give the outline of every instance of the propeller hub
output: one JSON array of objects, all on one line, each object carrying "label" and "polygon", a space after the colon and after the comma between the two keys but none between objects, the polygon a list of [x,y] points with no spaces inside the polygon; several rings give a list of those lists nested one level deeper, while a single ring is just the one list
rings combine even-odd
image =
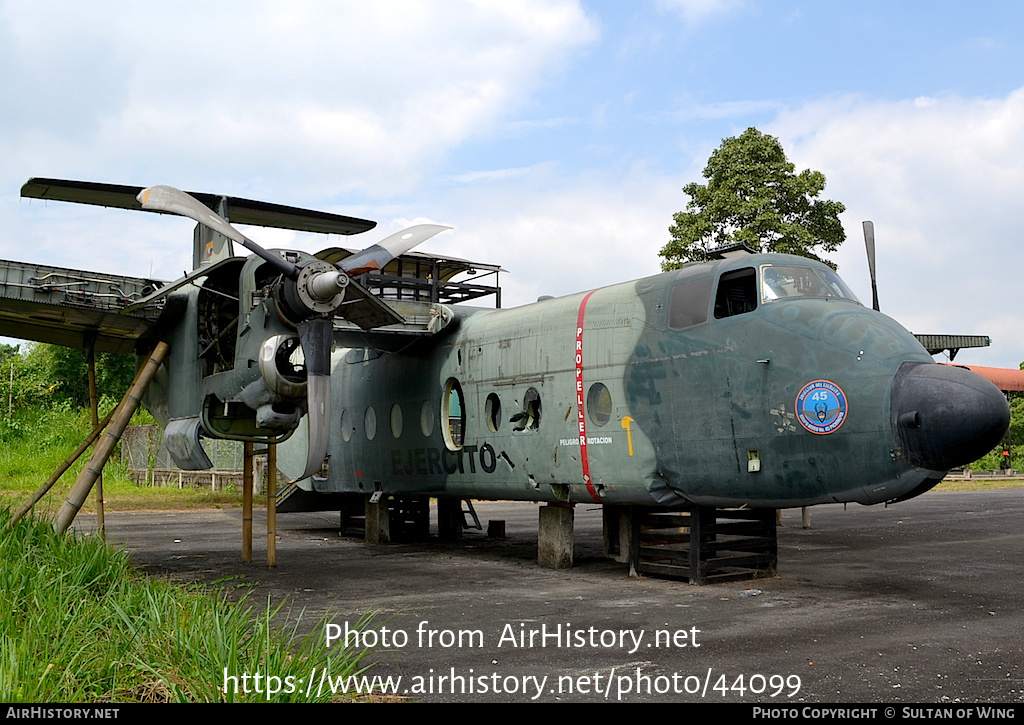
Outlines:
[{"label": "propeller hub", "polygon": [[342,304],[349,280],[349,276],[329,263],[319,260],[313,260],[301,267],[295,284],[298,300],[309,312],[320,315],[333,313]]}]

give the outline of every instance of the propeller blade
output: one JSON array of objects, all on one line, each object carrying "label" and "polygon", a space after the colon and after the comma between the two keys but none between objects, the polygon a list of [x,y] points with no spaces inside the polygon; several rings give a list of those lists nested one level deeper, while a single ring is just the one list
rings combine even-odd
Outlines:
[{"label": "propeller blade", "polygon": [[435,235],[453,227],[431,224],[421,224],[413,226],[389,236],[380,242],[364,249],[341,261],[338,266],[350,274],[359,274],[369,271],[381,269],[393,259],[401,255]]},{"label": "propeller blade", "polygon": [[303,473],[292,482],[297,481],[308,477],[320,469],[329,449],[331,418],[331,396],[330,361],[333,332],[333,321],[325,317],[316,317],[302,322],[297,325],[307,372],[307,392],[308,424],[309,428],[307,461]]},{"label": "propeller blade", "polygon": [[299,271],[295,265],[269,252],[242,234],[226,220],[204,204],[188,194],[173,187],[161,185],[143,189],[136,197],[144,209],[168,212],[189,218],[241,244],[248,249],[279,269],[282,274],[293,280],[297,279]]},{"label": "propeller blade", "polygon": [[875,250],[875,243],[873,221],[863,221],[862,224],[867,252],[869,270],[872,292],[873,309],[879,312],[879,306],[876,281]]}]

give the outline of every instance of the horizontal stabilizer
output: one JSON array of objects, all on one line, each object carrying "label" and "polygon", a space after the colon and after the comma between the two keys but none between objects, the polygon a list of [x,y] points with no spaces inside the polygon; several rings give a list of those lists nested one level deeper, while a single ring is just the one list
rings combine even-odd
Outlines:
[{"label": "horizontal stabilizer", "polygon": [[161,309],[158,305],[141,305],[126,313],[126,308],[152,293],[160,283],[151,280],[9,261],[0,261],[0,335],[82,349],[94,345],[98,352],[131,353],[138,339],[146,334],[159,317]]},{"label": "horizontal stabilizer", "polygon": [[[205,193],[187,192],[215,212],[219,211],[221,201],[226,200],[229,220],[234,223],[312,232],[350,235],[372,230],[377,222],[347,216],[234,197]],[[32,178],[21,189],[21,197],[79,203],[134,210],[145,211],[136,198],[144,187],[58,179]],[[168,213],[162,211],[152,210],[156,213]]]}]

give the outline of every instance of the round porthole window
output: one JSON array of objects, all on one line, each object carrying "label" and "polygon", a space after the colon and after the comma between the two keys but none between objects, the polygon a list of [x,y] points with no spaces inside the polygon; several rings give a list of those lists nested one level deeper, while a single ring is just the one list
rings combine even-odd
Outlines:
[{"label": "round porthole window", "polygon": [[347,408],[342,411],[340,420],[341,434],[344,441],[349,442],[354,431],[351,420],[351,416]]},{"label": "round porthole window", "polygon": [[396,403],[391,407],[390,421],[391,431],[394,438],[398,440],[401,436],[403,428],[403,416],[400,404]]},{"label": "round porthole window", "polygon": [[364,423],[366,435],[368,440],[373,440],[376,432],[376,415],[373,407],[368,407],[364,417]]},{"label": "round porthole window", "polygon": [[592,423],[598,427],[602,427],[607,424],[611,417],[612,411],[612,402],[610,392],[604,384],[599,382],[593,384],[589,389],[587,399],[587,409],[588,415]]},{"label": "round porthole window", "polygon": [[429,400],[424,400],[421,405],[420,414],[420,419],[421,431],[425,437],[429,438],[432,434],[434,425],[434,410]]}]

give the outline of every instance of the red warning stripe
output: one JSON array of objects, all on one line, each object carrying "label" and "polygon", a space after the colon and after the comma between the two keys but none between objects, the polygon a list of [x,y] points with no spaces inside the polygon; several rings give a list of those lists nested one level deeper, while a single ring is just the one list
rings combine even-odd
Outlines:
[{"label": "red warning stripe", "polygon": [[579,307],[576,333],[575,356],[576,386],[580,451],[583,478],[588,492],[595,501],[601,502],[601,499],[592,483],[588,458],[584,391],[583,386],[583,341],[585,308],[593,292],[586,294]]}]

